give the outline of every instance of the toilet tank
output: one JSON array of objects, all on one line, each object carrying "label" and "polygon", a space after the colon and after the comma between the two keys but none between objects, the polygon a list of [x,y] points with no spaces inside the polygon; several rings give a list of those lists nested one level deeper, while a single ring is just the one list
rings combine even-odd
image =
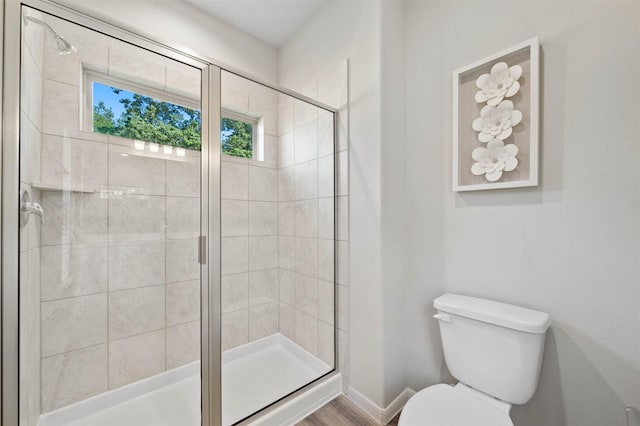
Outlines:
[{"label": "toilet tank", "polygon": [[546,329],[550,323],[550,316],[545,313],[504,303],[472,297],[452,294],[446,294],[434,300],[434,306],[438,312],[435,316],[439,321],[445,361],[452,375],[460,382],[506,402],[513,404],[525,404],[532,398],[537,386],[541,367]]}]

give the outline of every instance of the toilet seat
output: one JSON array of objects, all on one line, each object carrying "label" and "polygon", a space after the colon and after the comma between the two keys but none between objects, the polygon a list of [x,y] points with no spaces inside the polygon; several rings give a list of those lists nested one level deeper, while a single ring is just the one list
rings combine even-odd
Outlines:
[{"label": "toilet seat", "polygon": [[473,393],[480,393],[462,385],[451,386],[444,384],[438,384],[424,389],[411,397],[402,411],[398,426],[514,426],[508,414],[509,405],[499,401],[491,402],[488,396],[478,397]]}]

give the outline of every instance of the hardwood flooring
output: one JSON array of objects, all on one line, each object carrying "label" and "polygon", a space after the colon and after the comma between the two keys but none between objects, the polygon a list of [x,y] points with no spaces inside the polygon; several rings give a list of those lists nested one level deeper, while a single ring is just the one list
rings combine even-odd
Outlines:
[{"label": "hardwood flooring", "polygon": [[[296,426],[379,426],[344,396],[339,396],[297,424]],[[387,425],[398,425],[399,414]]]}]

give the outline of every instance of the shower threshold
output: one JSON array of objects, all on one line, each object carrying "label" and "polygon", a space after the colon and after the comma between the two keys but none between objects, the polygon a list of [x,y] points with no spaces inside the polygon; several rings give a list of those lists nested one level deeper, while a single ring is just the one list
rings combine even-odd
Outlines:
[{"label": "shower threshold", "polygon": [[[200,362],[192,363],[98,395],[40,416],[39,426],[200,426]],[[331,367],[314,356],[281,334],[278,333],[224,352],[222,356],[223,425],[227,426],[245,418],[330,371]]]}]

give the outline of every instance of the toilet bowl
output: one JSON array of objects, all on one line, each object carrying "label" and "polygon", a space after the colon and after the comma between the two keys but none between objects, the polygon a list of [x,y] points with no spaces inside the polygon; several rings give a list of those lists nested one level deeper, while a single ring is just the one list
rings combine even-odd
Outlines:
[{"label": "toilet bowl", "polygon": [[434,317],[439,321],[445,361],[452,375],[460,382],[456,385],[438,384],[423,389],[410,398],[401,413],[398,426],[514,426],[509,414],[512,404],[524,404],[528,402],[537,388],[542,359],[545,334],[550,322],[549,314],[495,301],[459,295],[446,294],[434,300],[437,313]]}]

